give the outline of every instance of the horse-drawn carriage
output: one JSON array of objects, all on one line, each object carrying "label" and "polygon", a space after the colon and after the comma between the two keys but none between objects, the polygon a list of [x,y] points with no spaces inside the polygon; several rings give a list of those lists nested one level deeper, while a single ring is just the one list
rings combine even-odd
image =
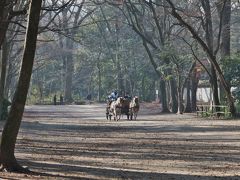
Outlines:
[{"label": "horse-drawn carriage", "polygon": [[136,97],[133,98],[132,101],[130,99],[121,97],[118,97],[116,101],[107,100],[106,114],[106,118],[110,120],[112,120],[111,119],[113,115],[114,120],[118,120],[120,119],[122,115],[126,115],[128,120],[129,120],[129,117],[132,121],[133,117],[136,119],[138,111],[139,111],[139,107],[138,98]]}]

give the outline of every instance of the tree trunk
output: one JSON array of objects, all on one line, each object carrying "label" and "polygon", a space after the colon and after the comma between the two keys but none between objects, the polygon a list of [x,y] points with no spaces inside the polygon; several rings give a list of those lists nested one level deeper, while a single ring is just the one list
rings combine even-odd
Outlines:
[{"label": "tree trunk", "polygon": [[177,85],[177,91],[178,105],[178,109],[177,114],[183,114],[183,103],[182,90],[182,86],[180,73],[178,71],[178,75],[176,76],[178,76]]},{"label": "tree trunk", "polygon": [[197,92],[199,80],[199,76],[198,78],[195,70],[194,72],[191,79],[191,86],[192,100],[192,104],[191,102],[192,107],[192,111],[194,111],[194,113],[197,109]]},{"label": "tree trunk", "polygon": [[170,112],[168,108],[167,101],[166,86],[166,82],[164,80],[160,80],[160,100],[162,104],[162,112],[164,113],[168,113]]},{"label": "tree trunk", "polygon": [[38,30],[39,19],[41,7],[42,0],[32,0],[30,6],[27,29],[24,51],[20,75],[17,87],[14,96],[10,112],[3,130],[1,139],[0,160],[3,169],[10,171],[21,171],[27,171],[19,165],[16,159],[14,154],[16,141],[20,126],[22,117],[24,110],[25,105],[29,86],[31,77],[35,53]]},{"label": "tree trunk", "polygon": [[98,99],[99,103],[101,100],[102,92],[101,94],[102,88],[102,81],[101,66],[99,61],[97,65],[98,69]]},{"label": "tree trunk", "polygon": [[170,80],[171,90],[171,108],[173,113],[177,113],[178,109],[178,102],[176,96],[177,98],[177,94],[176,81],[173,79]]},{"label": "tree trunk", "polygon": [[[223,60],[226,58],[230,57],[230,47],[231,33],[230,35],[231,29],[231,0],[226,0],[224,5],[223,0],[220,0],[218,3],[218,7],[219,17],[222,18],[222,29],[221,46],[221,53],[220,51],[221,56],[221,60]],[[224,101],[225,99],[225,93],[223,88],[221,84],[220,89],[220,97],[221,101]],[[227,79],[228,82],[232,81],[230,80],[232,79]]]},{"label": "tree trunk", "polygon": [[212,76],[210,81],[211,81],[212,88],[213,94],[213,99],[214,105],[220,105],[219,96],[218,89],[218,85],[216,72],[214,67],[212,65],[211,67],[211,74]]},{"label": "tree trunk", "polygon": [[[214,55],[213,48],[213,38],[214,40],[213,33],[213,26],[212,21],[211,10],[210,1],[208,0],[201,0],[202,2],[202,6],[204,10],[206,19],[205,28],[205,36],[208,47],[212,55],[213,53]],[[220,105],[219,97],[218,92],[218,87],[216,71],[214,67],[213,63],[211,63],[211,77],[210,81],[212,88],[213,93],[213,97],[214,105]]]},{"label": "tree trunk", "polygon": [[71,55],[69,55],[66,61],[66,69],[65,84],[65,100],[67,103],[71,103],[73,101],[72,94],[72,84],[73,68],[74,70],[73,65],[73,60]]},{"label": "tree trunk", "polygon": [[13,77],[13,66],[12,62],[9,61],[8,63],[8,67],[7,71],[6,80],[7,83],[5,84],[4,93],[6,97],[9,97],[9,92]]},{"label": "tree trunk", "polygon": [[[222,16],[222,35],[221,54],[221,58],[227,58],[225,57],[230,56],[230,45],[231,33],[230,35],[231,29],[231,0],[225,0],[225,6],[223,8],[222,12],[223,14],[219,16]],[[219,3],[223,4],[223,1],[221,0]]]},{"label": "tree trunk", "polygon": [[[223,8],[222,15],[220,15],[220,17],[222,16],[222,29],[221,52],[221,58],[222,60],[226,58],[230,57],[231,53],[230,47],[231,35],[231,0],[226,0],[225,2],[225,6]],[[222,86],[220,86],[221,98],[222,100],[225,99],[225,95],[224,90]],[[230,82],[232,80],[230,79],[226,79]],[[222,1],[219,3],[223,4]]]},{"label": "tree trunk", "polygon": [[73,102],[72,93],[72,80],[74,69],[73,56],[72,52],[73,48],[73,43],[70,39],[66,39],[67,43],[66,41],[67,50],[68,50],[66,57],[66,74],[65,79],[66,77],[65,82],[65,100],[68,104],[69,103]]},{"label": "tree trunk", "polygon": [[5,85],[6,75],[7,64],[8,56],[8,45],[6,41],[3,43],[2,54],[2,58],[1,56],[2,64],[1,69],[0,86],[0,120],[2,120],[6,118],[5,116],[4,118],[4,113],[7,113],[5,112],[4,111],[5,107],[3,107],[4,103],[3,104],[4,100],[4,97],[5,99],[4,94]]},{"label": "tree trunk", "polygon": [[145,83],[145,76],[143,76],[141,82],[141,88],[142,86],[141,90],[142,88],[142,94],[141,92],[142,96],[142,100],[145,101],[146,101],[146,96]]},{"label": "tree trunk", "polygon": [[187,83],[187,91],[186,106],[184,112],[188,113],[192,112],[191,97],[191,88],[190,81],[188,78]]},{"label": "tree trunk", "polygon": [[181,87],[177,87],[178,102],[178,109],[177,114],[183,114],[183,103],[182,94]]}]

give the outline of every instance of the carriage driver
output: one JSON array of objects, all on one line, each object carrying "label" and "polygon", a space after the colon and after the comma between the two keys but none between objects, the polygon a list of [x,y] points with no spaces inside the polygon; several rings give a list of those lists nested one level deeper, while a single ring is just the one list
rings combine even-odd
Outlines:
[{"label": "carriage driver", "polygon": [[118,96],[118,94],[116,90],[114,90],[108,97],[108,98],[110,101],[114,101],[117,100]]}]

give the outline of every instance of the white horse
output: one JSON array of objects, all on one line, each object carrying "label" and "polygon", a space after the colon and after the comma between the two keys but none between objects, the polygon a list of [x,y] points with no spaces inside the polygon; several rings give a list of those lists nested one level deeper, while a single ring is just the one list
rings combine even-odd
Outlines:
[{"label": "white horse", "polygon": [[117,97],[117,100],[112,102],[110,106],[110,110],[109,110],[112,114],[114,118],[114,120],[118,120],[117,121],[120,119],[121,115],[121,110],[123,101],[123,97],[119,97],[118,99]]},{"label": "white horse", "polygon": [[139,100],[137,96],[135,96],[131,101],[129,107],[129,112],[131,121],[132,120],[134,116],[134,120],[136,120],[139,110],[140,106],[139,104]]}]

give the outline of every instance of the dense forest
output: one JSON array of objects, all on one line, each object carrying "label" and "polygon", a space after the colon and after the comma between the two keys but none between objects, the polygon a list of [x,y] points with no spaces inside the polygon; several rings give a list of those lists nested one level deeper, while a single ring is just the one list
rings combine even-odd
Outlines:
[{"label": "dense forest", "polygon": [[[2,137],[1,148],[1,153],[6,155],[0,156],[3,165],[10,169],[19,169],[16,165],[13,151],[25,104],[52,104],[54,94],[59,98],[62,94],[65,104],[80,103],[90,94],[94,101],[104,102],[111,91],[117,90],[121,96],[128,92],[133,96],[138,95],[141,101],[155,101],[158,89],[162,112],[172,112],[176,113],[191,112],[196,110],[197,100],[196,94],[199,86],[210,86],[213,96],[213,105],[227,105],[232,115],[236,115],[240,94],[240,46],[239,21],[240,5],[238,1],[232,0],[189,0],[185,1],[167,0],[45,0],[3,0],[0,4],[0,28],[1,65],[0,94],[0,109],[1,119],[7,119],[6,107],[12,103],[6,127]],[[12,142],[6,144],[4,140],[10,138],[3,135],[11,132],[16,135],[11,136]],[[182,98],[185,91],[186,99]],[[11,126],[15,121],[15,127]],[[5,149],[13,149],[9,151]]]},{"label": "dense forest", "polygon": [[[211,1],[171,2],[158,0],[154,1],[124,1],[120,0],[110,1],[52,1],[43,1],[38,36],[37,49],[31,82],[28,94],[28,103],[32,104],[51,103],[54,95],[63,95],[66,103],[70,103],[84,100],[89,93],[95,101],[104,101],[110,92],[116,89],[121,95],[128,91],[132,95],[138,95],[142,101],[155,101],[155,91],[160,89],[160,100],[163,104],[163,110],[176,112],[178,104],[182,102],[183,89],[187,89],[189,97],[185,103],[189,111],[194,110],[196,102],[196,92],[200,77],[196,73],[200,68],[201,73],[208,73],[209,85],[213,90],[214,104],[231,103],[230,92],[230,86],[237,87],[239,81],[238,34],[238,1]],[[2,43],[1,97],[11,100],[15,91],[19,75],[24,43],[24,34],[26,27],[26,20],[28,1],[18,1],[13,7],[11,18],[5,39]],[[219,86],[223,92],[220,100],[217,90]],[[198,70],[196,64],[202,65]],[[208,63],[204,63],[207,59]]]}]

